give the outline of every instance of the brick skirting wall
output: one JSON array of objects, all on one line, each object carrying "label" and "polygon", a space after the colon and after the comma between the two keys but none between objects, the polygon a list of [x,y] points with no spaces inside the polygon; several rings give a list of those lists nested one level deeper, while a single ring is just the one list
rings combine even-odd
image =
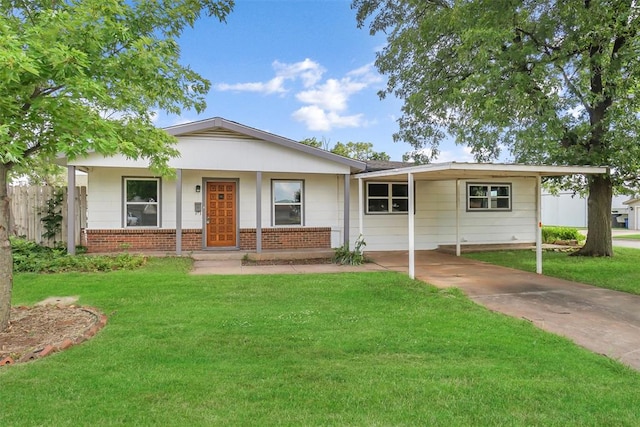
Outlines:
[{"label": "brick skirting wall", "polygon": [[[331,248],[331,227],[292,227],[288,228],[262,228],[262,249],[266,250],[283,249],[324,249]],[[256,231],[253,227],[249,229],[240,229],[240,248],[243,250],[256,250]]]},{"label": "brick skirting wall", "polygon": [[[101,252],[116,252],[128,250],[147,250],[170,251],[174,252],[176,248],[175,229],[89,229],[85,231],[86,237],[87,250],[92,253]],[[182,250],[187,251],[202,250],[202,229],[182,229]]]},{"label": "brick skirting wall", "polygon": [[[85,229],[87,250],[92,253],[101,252],[116,252],[128,250],[142,250],[175,251],[175,229]],[[284,249],[306,249],[313,248],[322,249],[331,248],[331,227],[291,227],[289,228],[268,228],[262,229],[262,246],[263,250]],[[202,250],[202,229],[182,229],[182,251],[191,251]],[[256,230],[252,228],[242,228],[240,232],[240,250],[256,250]]]}]

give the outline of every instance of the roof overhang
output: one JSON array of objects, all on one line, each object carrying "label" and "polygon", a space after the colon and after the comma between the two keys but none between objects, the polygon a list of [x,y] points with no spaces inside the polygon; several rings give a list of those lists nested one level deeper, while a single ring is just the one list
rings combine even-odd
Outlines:
[{"label": "roof overhang", "polygon": [[413,174],[414,180],[437,181],[459,179],[493,179],[527,177],[541,177],[560,176],[580,174],[608,174],[608,167],[586,166],[564,166],[480,163],[467,163],[447,162],[449,163],[430,164],[357,174],[353,177],[366,180],[381,179],[392,181],[406,180],[409,174]]},{"label": "roof overhang", "polygon": [[285,147],[309,154],[327,160],[339,163],[350,167],[352,172],[359,172],[365,170],[366,166],[365,162],[352,159],[335,154],[328,151],[306,145],[296,141],[264,131],[218,117],[212,118],[184,124],[163,128],[168,134],[177,137],[184,136],[209,130],[219,128],[245,135],[256,139],[263,140]]}]

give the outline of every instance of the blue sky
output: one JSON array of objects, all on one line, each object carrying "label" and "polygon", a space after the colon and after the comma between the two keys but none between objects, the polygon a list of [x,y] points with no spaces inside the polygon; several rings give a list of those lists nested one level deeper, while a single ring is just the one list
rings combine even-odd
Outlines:
[{"label": "blue sky", "polygon": [[[373,65],[375,54],[386,42],[383,36],[370,36],[367,29],[357,29],[354,11],[350,9],[350,0],[236,0],[236,6],[224,25],[212,19],[201,19],[193,30],[187,31],[180,40],[182,61],[211,81],[212,88],[207,97],[207,110],[201,114],[186,112],[181,117],[159,115],[157,125],[163,127],[218,116],[296,140],[312,137],[327,140],[332,146],[337,142],[361,141],[373,143],[376,151],[385,151],[395,160],[401,160],[402,154],[412,149],[407,143],[393,143],[392,135],[397,129],[396,119],[400,114],[401,101],[388,97],[381,101],[376,93],[385,86],[385,78],[379,74]],[[439,161],[472,161],[464,147],[447,144],[442,146]]]}]

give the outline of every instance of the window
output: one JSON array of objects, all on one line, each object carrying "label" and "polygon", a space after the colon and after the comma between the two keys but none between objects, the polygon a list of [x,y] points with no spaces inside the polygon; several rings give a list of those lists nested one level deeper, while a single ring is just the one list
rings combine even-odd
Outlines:
[{"label": "window", "polygon": [[160,223],[159,219],[160,209],[159,201],[160,189],[160,179],[156,178],[124,178],[124,223],[126,227],[158,227]]},{"label": "window", "polygon": [[409,200],[408,193],[408,183],[391,183],[367,182],[366,211],[369,214],[407,213]]},{"label": "window", "polygon": [[467,211],[504,210],[511,210],[511,184],[487,184],[467,183]]},{"label": "window", "polygon": [[272,193],[273,209],[272,214],[274,226],[291,226],[295,225],[299,226],[303,225],[303,216],[304,212],[303,207],[303,181],[299,180],[272,180]]}]

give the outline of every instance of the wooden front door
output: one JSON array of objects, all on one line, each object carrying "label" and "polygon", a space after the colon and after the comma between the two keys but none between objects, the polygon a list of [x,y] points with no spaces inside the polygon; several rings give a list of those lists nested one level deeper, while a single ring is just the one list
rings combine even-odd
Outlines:
[{"label": "wooden front door", "polygon": [[207,247],[237,247],[236,198],[236,182],[208,182],[206,195],[207,199],[206,208],[206,243]]}]

